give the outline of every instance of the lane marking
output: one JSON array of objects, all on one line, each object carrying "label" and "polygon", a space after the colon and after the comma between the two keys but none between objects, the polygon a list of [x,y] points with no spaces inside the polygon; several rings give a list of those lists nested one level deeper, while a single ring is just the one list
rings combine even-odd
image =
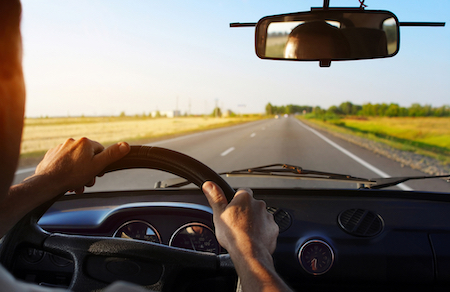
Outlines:
[{"label": "lane marking", "polygon": [[249,136],[252,138],[256,136],[256,133],[253,133]]},{"label": "lane marking", "polygon": [[[243,123],[245,124],[241,124],[229,127],[224,127],[216,129],[208,130],[202,132],[184,135],[179,137],[172,138],[165,140],[156,141],[151,143],[145,144],[143,145],[148,146],[155,146],[167,143],[174,142],[182,140],[200,136],[205,135],[216,132],[226,131],[227,129],[234,128],[238,128],[242,127],[251,126],[250,123]],[[18,175],[35,171],[36,167],[29,167],[31,168],[26,168],[17,170],[14,175]],[[262,120],[260,121],[255,121],[256,124],[266,122],[266,120]],[[229,153],[226,153],[224,156]]]},{"label": "lane marking", "polygon": [[[379,169],[350,152],[329,139],[314,129],[310,128],[310,127],[305,125],[299,121],[297,121],[301,126],[310,131],[326,142],[351,158],[362,165],[375,173],[381,177],[385,178],[387,177],[391,177],[391,176]],[[403,184],[399,184],[396,186],[402,189],[402,190],[409,191],[413,191],[413,189],[406,185],[402,183]]]},{"label": "lane marking", "polygon": [[183,135],[179,137],[172,138],[165,140],[156,141],[151,143],[145,144],[143,145],[148,146],[155,146],[168,143],[175,142],[181,140],[187,139],[203,135],[206,135],[219,132],[224,131],[231,129],[241,128],[242,127],[251,126],[251,123],[262,123],[266,121],[264,120],[260,120],[262,121],[258,121],[247,123],[237,125],[228,127],[222,127],[217,129],[207,130],[206,130],[202,132],[184,135]]},{"label": "lane marking", "polygon": [[32,168],[28,168],[17,170],[15,173],[15,175],[17,175],[30,172],[34,172],[36,169],[36,167],[30,167]]},{"label": "lane marking", "polygon": [[232,147],[228,149],[221,153],[221,156],[225,156],[229,154],[231,152],[235,150],[235,147]]}]

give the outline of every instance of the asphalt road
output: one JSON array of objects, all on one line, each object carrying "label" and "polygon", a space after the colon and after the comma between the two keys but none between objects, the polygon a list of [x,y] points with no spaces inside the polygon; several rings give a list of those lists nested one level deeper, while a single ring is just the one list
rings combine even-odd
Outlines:
[{"label": "asphalt road", "polygon": [[[389,159],[375,154],[365,149],[335,137],[327,133],[310,128],[293,117],[276,119],[263,120],[231,127],[212,130],[157,142],[151,145],[176,150],[198,159],[218,172],[228,171],[277,163],[283,163],[300,166],[307,169],[346,174],[359,177],[370,178],[392,176],[423,176],[422,172],[411,169]],[[152,188],[157,181],[173,178],[173,175],[151,170],[128,170],[108,174],[97,180],[97,184],[91,190],[96,191]],[[226,178],[233,187],[256,187],[355,188],[357,184],[315,181],[258,178]],[[450,184],[440,179],[432,179],[419,181],[410,181],[394,188],[406,190],[443,192],[450,193]],[[16,176],[17,183],[35,171],[31,168],[19,170]]]}]

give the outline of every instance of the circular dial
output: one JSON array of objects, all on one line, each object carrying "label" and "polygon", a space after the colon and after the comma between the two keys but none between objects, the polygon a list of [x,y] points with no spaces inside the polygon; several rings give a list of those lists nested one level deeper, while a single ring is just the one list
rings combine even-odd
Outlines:
[{"label": "circular dial", "polygon": [[298,257],[301,265],[305,271],[311,274],[315,275],[319,275],[323,274],[328,271],[331,267],[334,261],[334,254],[330,246],[325,242],[321,240],[310,240],[302,245],[300,249]]},{"label": "circular dial", "polygon": [[120,226],[116,231],[113,236],[114,237],[133,239],[147,241],[157,243],[161,243],[161,239],[160,236],[155,228],[147,222],[138,220],[129,221]]},{"label": "circular dial", "polygon": [[169,245],[175,247],[183,248],[197,251],[208,252],[219,254],[220,248],[214,233],[211,228],[204,224],[200,223],[189,223],[184,225],[174,232],[170,240]]}]

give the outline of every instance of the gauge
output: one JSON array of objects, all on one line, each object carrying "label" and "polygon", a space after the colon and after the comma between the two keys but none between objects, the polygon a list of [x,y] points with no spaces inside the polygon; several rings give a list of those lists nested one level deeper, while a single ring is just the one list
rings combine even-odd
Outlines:
[{"label": "gauge", "polygon": [[161,239],[159,234],[155,228],[150,224],[144,221],[136,220],[132,220],[134,221],[129,221],[120,226],[116,231],[112,237],[115,237],[140,240],[152,242],[157,243],[161,243]]},{"label": "gauge", "polygon": [[175,247],[183,248],[197,251],[208,252],[219,254],[220,248],[214,233],[211,228],[204,224],[200,223],[189,223],[184,225],[175,231],[170,240],[169,245]]},{"label": "gauge", "polygon": [[334,260],[334,254],[330,246],[325,242],[321,240],[310,240],[302,245],[300,249],[298,257],[301,265],[304,270],[309,273],[315,275],[319,275],[323,274],[329,270],[333,264]]},{"label": "gauge", "polygon": [[44,251],[29,247],[22,250],[21,253],[22,258],[29,263],[35,264],[42,260],[42,259],[44,256]]}]

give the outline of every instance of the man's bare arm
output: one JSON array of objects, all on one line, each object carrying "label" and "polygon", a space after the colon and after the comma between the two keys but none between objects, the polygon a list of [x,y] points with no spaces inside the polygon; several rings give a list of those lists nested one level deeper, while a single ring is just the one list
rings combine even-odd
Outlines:
[{"label": "man's bare arm", "polygon": [[213,215],[217,238],[219,242],[229,253],[234,264],[242,285],[243,291],[247,292],[252,291],[292,291],[278,275],[275,270],[271,254],[273,253],[276,247],[276,241],[279,231],[278,227],[274,221],[273,216],[267,212],[265,202],[253,198],[251,189],[239,190],[235,195],[232,201],[228,204],[224,194],[220,187],[215,184],[207,181],[203,186],[203,190],[213,210]]},{"label": "man's bare arm", "polygon": [[129,152],[130,148],[128,144],[123,142],[112,145],[106,149],[99,143],[85,138],[77,140],[69,139],[64,143],[48,151],[41,163],[36,168],[35,174],[25,180],[21,183],[11,187],[6,197],[2,198],[0,206],[0,236],[4,235],[17,221],[30,211],[41,204],[59,195],[68,191],[74,191],[77,193],[82,193],[85,186],[90,186],[94,185],[96,175],[104,169],[109,164],[123,157]]}]

